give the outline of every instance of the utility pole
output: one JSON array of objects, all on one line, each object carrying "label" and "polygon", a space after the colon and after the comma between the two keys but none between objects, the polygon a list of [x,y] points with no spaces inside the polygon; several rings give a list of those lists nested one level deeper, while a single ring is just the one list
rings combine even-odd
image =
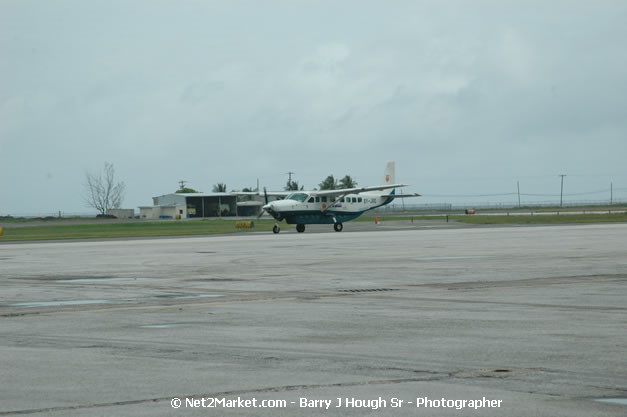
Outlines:
[{"label": "utility pole", "polygon": [[561,174],[559,175],[561,178],[561,185],[560,202],[560,207],[562,207],[563,203],[563,185],[565,174]]},{"label": "utility pole", "polygon": [[290,184],[291,182],[291,178],[292,174],[296,174],[295,173],[290,171],[291,172],[286,173],[289,175],[289,179],[288,180]]},{"label": "utility pole", "polygon": [[610,205],[614,204],[613,203],[613,184],[611,181],[610,196]]},{"label": "utility pole", "polygon": [[521,208],[520,191],[519,181],[517,181],[518,198],[519,208],[519,209]]}]

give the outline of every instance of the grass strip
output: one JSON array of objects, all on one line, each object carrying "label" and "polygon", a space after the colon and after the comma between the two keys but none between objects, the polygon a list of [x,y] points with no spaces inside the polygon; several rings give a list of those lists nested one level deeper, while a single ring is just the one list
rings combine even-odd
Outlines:
[{"label": "grass strip", "polygon": [[627,222],[627,213],[618,213],[614,214],[576,214],[548,215],[544,214],[532,215],[513,215],[509,216],[477,215],[451,215],[449,219],[470,224],[553,224],[582,223],[600,223]]},{"label": "grass strip", "polygon": [[[202,220],[200,221],[172,221],[113,223],[62,225],[49,225],[21,227],[4,226],[4,234],[0,237],[0,241],[62,240],[67,239],[93,239],[171,236],[206,235],[245,232],[271,231],[275,221],[269,220],[255,220],[255,228],[236,228],[234,220]],[[282,228],[290,227],[282,224]]]},{"label": "grass strip", "polygon": [[[132,238],[139,237],[178,236],[195,236],[235,233],[240,232],[271,231],[274,224],[273,220],[264,219],[254,220],[255,228],[235,228],[236,220],[213,219],[209,220],[183,221],[133,222],[85,224],[40,225],[23,227],[13,227],[6,225],[3,229],[4,233],[0,238],[0,242],[48,240],[81,239]],[[449,220],[472,224],[554,224],[627,222],[627,213],[610,214],[546,215],[545,214],[500,216],[488,215],[448,215]],[[416,221],[431,220],[444,221],[447,216],[378,216],[380,221]],[[363,216],[355,220],[363,222],[374,222],[374,216]],[[287,229],[293,227],[281,221],[281,229]]]},{"label": "grass strip", "polygon": [[[439,221],[446,219],[446,215],[439,215],[431,216],[417,215],[413,216],[409,215],[398,215],[400,216],[392,215],[377,215],[379,221],[408,221],[441,220]],[[370,214],[366,214],[352,221],[365,222],[375,222],[375,216]]]}]

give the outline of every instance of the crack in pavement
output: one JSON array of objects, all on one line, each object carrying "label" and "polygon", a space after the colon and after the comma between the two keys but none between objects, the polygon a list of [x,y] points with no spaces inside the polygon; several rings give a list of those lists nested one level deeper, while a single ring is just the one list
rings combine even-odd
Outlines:
[{"label": "crack in pavement", "polygon": [[438,376],[432,376],[425,378],[409,378],[365,381],[323,384],[310,384],[278,386],[255,389],[226,391],[210,393],[181,394],[164,397],[159,397],[103,403],[74,405],[75,406],[63,406],[42,408],[5,411],[0,411],[0,416],[21,415],[88,409],[141,404],[152,403],[156,403],[164,401],[170,401],[174,398],[189,398],[226,397],[238,395],[286,392],[301,390],[360,386],[373,385],[386,385],[413,382],[438,381],[447,379],[456,376],[452,373],[443,373]]}]

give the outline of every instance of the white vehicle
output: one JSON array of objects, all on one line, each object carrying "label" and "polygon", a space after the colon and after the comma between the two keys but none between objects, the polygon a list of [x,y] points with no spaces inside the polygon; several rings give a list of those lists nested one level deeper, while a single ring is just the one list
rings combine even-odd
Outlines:
[{"label": "white vehicle", "polygon": [[273,232],[280,233],[278,222],[284,220],[289,224],[296,224],[297,231],[301,233],[305,231],[305,224],[333,224],[335,232],[342,232],[344,222],[352,220],[369,210],[388,204],[396,198],[416,197],[420,194],[397,195],[394,189],[408,186],[404,184],[395,184],[395,163],[391,161],[387,163],[384,174],[383,185],[377,186],[343,189],[312,191],[296,191],[289,194],[283,200],[279,200],[268,203],[262,207],[262,211],[260,215],[267,211],[276,221]]}]

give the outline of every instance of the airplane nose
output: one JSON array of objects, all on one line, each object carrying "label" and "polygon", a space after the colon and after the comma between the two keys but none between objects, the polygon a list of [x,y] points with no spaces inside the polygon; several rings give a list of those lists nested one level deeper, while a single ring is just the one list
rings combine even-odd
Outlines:
[{"label": "airplane nose", "polygon": [[264,211],[271,215],[275,215],[273,214],[276,213],[276,208],[274,204],[272,203],[270,203],[263,206],[262,209]]}]

